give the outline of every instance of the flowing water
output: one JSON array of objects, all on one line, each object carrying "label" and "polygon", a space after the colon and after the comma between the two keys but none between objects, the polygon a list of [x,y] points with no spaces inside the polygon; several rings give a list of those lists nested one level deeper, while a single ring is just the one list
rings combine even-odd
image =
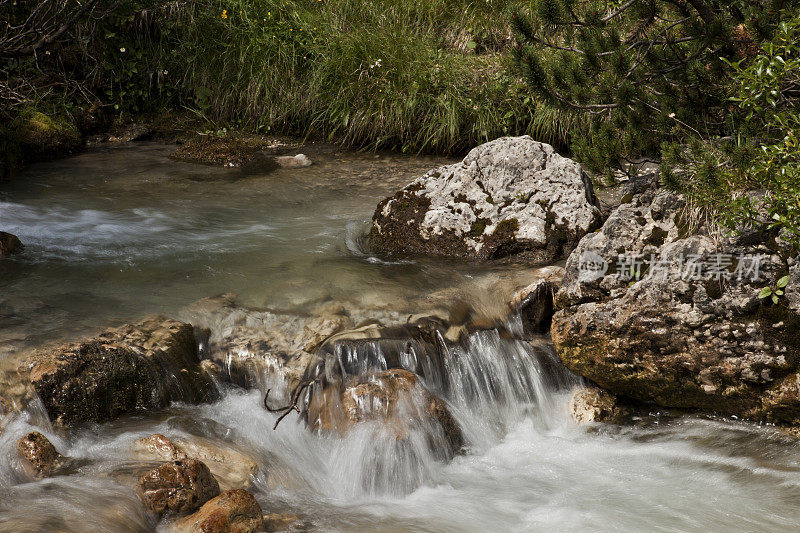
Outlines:
[{"label": "flowing water", "polygon": [[[162,527],[145,514],[134,487],[141,461],[131,454],[134,440],[155,433],[235,447],[260,465],[251,488],[265,511],[297,513],[310,530],[323,531],[727,531],[768,531],[797,529],[800,524],[800,452],[794,439],[776,430],[739,422],[655,413],[628,427],[577,427],[567,415],[567,398],[580,381],[559,366],[547,338],[523,343],[491,330],[473,333],[463,345],[442,344],[441,360],[427,366],[418,349],[404,353],[404,366],[418,365],[427,388],[444,397],[465,438],[465,450],[447,463],[436,458],[423,435],[413,434],[401,443],[383,428],[365,422],[343,436],[316,435],[290,416],[273,432],[276,415],[261,408],[264,391],[224,388],[220,401],[199,407],[176,404],[161,414],[131,417],[70,433],[53,430],[37,409],[4,422],[0,442],[0,531],[149,531]],[[487,313],[498,311],[508,294],[498,288],[525,285],[537,272],[517,265],[483,267],[428,261],[382,262],[370,256],[359,238],[377,201],[441,159],[346,153],[320,146],[310,153],[315,166],[263,175],[178,163],[167,159],[170,148],[150,143],[97,150],[59,162],[35,165],[0,192],[0,229],[17,234],[28,247],[23,255],[0,263],[0,355],[79,335],[155,312],[180,316],[184,306],[200,298],[231,291],[248,305],[301,312],[321,303],[343,303],[380,317],[465,301]],[[74,461],[66,474],[34,483],[24,478],[15,449],[16,439],[35,427]],[[346,355],[356,365],[381,359],[379,343]]]}]

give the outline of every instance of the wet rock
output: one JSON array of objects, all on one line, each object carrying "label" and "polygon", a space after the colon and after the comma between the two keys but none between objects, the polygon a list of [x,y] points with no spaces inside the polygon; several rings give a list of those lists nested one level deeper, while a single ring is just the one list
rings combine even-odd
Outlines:
[{"label": "wet rock", "polygon": [[109,136],[108,141],[120,143],[125,142],[133,142],[145,140],[152,137],[154,133],[154,131],[152,127],[145,124],[134,123],[129,125],[114,135]]},{"label": "wet rock", "polygon": [[136,440],[134,443],[134,450],[141,455],[153,457],[163,460],[171,460],[169,461],[184,459],[188,458],[187,454],[177,445],[167,437],[161,434],[154,434],[148,437]]},{"label": "wet rock", "polygon": [[51,476],[63,463],[63,458],[50,441],[41,433],[35,431],[27,434],[18,440],[17,445],[17,449],[26,469],[35,478],[42,478]]},{"label": "wet rock", "polygon": [[407,323],[387,326],[377,323],[371,323],[341,332],[328,338],[319,348],[304,377],[308,378],[325,374],[325,381],[340,385],[349,385],[352,380],[370,376],[376,372],[394,368],[403,369],[422,376],[439,386],[446,388],[441,348],[441,338],[449,329],[449,325],[443,318],[433,315],[423,314],[409,317]]},{"label": "wet rock", "polygon": [[365,382],[345,388],[340,397],[332,387],[312,395],[308,413],[309,424],[312,429],[335,430],[343,433],[360,422],[375,421],[381,422],[394,433],[398,440],[407,439],[411,431],[421,429],[427,433],[432,441],[432,447],[439,448],[444,447],[448,457],[457,452],[463,445],[463,437],[460,429],[444,402],[424,388],[415,374],[402,369],[391,369],[362,378]]},{"label": "wet rock", "polygon": [[173,401],[196,403],[215,399],[216,390],[208,376],[199,369],[197,349],[192,326],[164,317],[154,316],[134,325],[127,325],[107,331],[91,339],[38,352],[28,363],[28,377],[52,420],[60,424],[69,425],[84,422],[103,422],[137,410],[153,410],[163,408]]},{"label": "wet rock", "polygon": [[247,491],[239,489],[224,492],[206,503],[195,513],[171,524],[170,529],[177,533],[253,533],[264,530],[264,525],[261,507],[253,496]]},{"label": "wet rock", "polygon": [[205,464],[194,459],[181,459],[166,463],[141,476],[139,480],[140,493],[148,511],[158,516],[169,515],[183,515],[194,511],[219,494],[220,490],[218,483]]},{"label": "wet rock", "polygon": [[80,133],[74,124],[69,120],[55,116],[50,116],[30,108],[22,111],[11,125],[11,129],[19,144],[23,162],[33,162],[51,159],[67,155],[76,152],[82,147],[83,143]]},{"label": "wet rock", "polygon": [[213,441],[209,439],[194,436],[190,439],[178,438],[172,439],[160,434],[155,434],[134,442],[134,451],[139,458],[146,459],[169,460],[179,460],[189,458],[200,460],[206,465],[220,485],[221,490],[228,490],[234,488],[250,487],[253,478],[259,470],[257,461],[247,453],[232,444]]},{"label": "wet rock", "polygon": [[206,327],[210,330],[207,356],[221,368],[220,379],[245,387],[264,385],[267,380],[283,381],[289,384],[296,383],[302,377],[310,363],[315,360],[314,352],[325,339],[352,326],[352,320],[345,314],[330,312],[311,316],[270,310],[249,308],[236,303],[235,295],[226,294],[201,300],[186,309],[185,315],[197,328]]},{"label": "wet rock", "polygon": [[10,255],[21,253],[24,249],[22,242],[15,235],[5,232],[0,231],[0,259]]},{"label": "wet rock", "polygon": [[[796,303],[785,296],[776,305],[757,297],[759,290],[790,272],[790,287],[800,284],[797,270],[789,267],[790,260],[776,253],[775,235],[745,232],[739,237],[712,236],[708,229],[687,219],[683,197],[654,188],[616,209],[599,232],[584,237],[567,261],[564,284],[555,297],[558,310],[553,318],[551,333],[558,355],[569,369],[617,395],[666,407],[704,410],[791,425],[800,423],[800,317]],[[637,268],[637,256],[640,280],[630,278]]]},{"label": "wet rock", "polygon": [[275,158],[276,163],[283,168],[297,168],[304,167],[312,165],[312,161],[304,154],[298,154],[294,156],[279,156]]},{"label": "wet rock", "polygon": [[535,281],[526,287],[515,292],[511,299],[507,304],[506,311],[518,331],[514,332],[521,338],[530,338],[534,335],[544,334],[549,331],[554,310],[554,298],[560,287],[563,276],[563,269],[555,267],[547,275]]},{"label": "wet rock", "polygon": [[495,259],[517,254],[539,264],[550,262],[569,253],[583,236],[601,225],[601,215],[590,180],[577,163],[555,153],[552,147],[525,136],[498,139],[473,149],[462,162],[430,171],[378,205],[368,240],[377,253],[389,256],[422,255],[477,259]]},{"label": "wet rock", "polygon": [[303,327],[303,331],[294,339],[294,344],[301,347],[305,352],[312,353],[327,339],[336,334],[345,330],[353,325],[352,321],[348,316],[342,315],[327,315],[313,318],[306,322]]},{"label": "wet rock", "polygon": [[[293,143],[287,143],[277,139],[254,135],[242,135],[237,134],[221,136],[207,135],[197,137],[179,147],[170,157],[177,160],[186,162],[237,168],[241,168],[249,172],[268,172],[282,166],[278,160],[280,152],[300,145]],[[302,160],[298,159],[292,162],[297,166]]]},{"label": "wet rock", "polygon": [[569,409],[572,417],[578,425],[582,425],[596,422],[615,423],[621,423],[632,414],[631,409],[619,402],[616,396],[598,387],[589,386],[585,388],[576,389],[571,396],[569,403]]},{"label": "wet rock", "polygon": [[270,513],[263,516],[264,530],[269,533],[272,532],[281,532],[293,530],[292,526],[296,524],[300,521],[300,517],[295,514],[286,514]]}]

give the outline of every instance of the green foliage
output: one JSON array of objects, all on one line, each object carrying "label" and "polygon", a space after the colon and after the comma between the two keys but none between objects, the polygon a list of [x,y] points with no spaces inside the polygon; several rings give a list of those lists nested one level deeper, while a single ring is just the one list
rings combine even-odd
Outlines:
[{"label": "green foliage", "polygon": [[773,304],[778,304],[781,297],[785,295],[785,291],[790,281],[790,276],[786,275],[778,280],[774,285],[765,287],[760,290],[758,294],[758,298],[764,300],[762,299],[770,298]]},{"label": "green foliage", "polygon": [[201,0],[185,17],[179,55],[184,61],[183,86],[194,91],[193,106],[215,123],[236,124],[259,131],[276,131],[321,135],[358,147],[447,152],[462,150],[499,136],[531,132],[557,144],[563,139],[560,120],[535,119],[536,106],[523,94],[524,84],[506,69],[508,17],[502,14],[522,2],[503,0],[475,3],[464,0],[427,0],[416,2],[397,0],[346,0],[341,2],[252,0]]},{"label": "green foliage", "polygon": [[516,35],[515,64],[537,97],[589,122],[589,131],[580,131],[571,139],[573,152],[586,165],[597,171],[608,170],[633,157],[659,158],[662,143],[684,138],[686,130],[704,137],[725,134],[729,125],[726,121],[731,67],[728,61],[745,55],[757,36],[774,30],[775,6],[794,2],[700,0],[686,3],[667,0],[651,0],[578,2],[571,0],[538,0],[538,8],[529,16],[514,14],[514,27]]},{"label": "green foliage", "polygon": [[209,122],[211,129],[232,128],[322,136],[359,147],[446,152],[461,151],[499,136],[527,133],[563,148],[574,129],[585,127],[585,121],[529,97],[525,82],[510,69],[510,12],[518,10],[528,11],[533,0],[421,0],[413,3],[405,0],[191,0],[182,3],[159,0],[126,0],[101,19],[79,23],[57,47],[3,65],[5,78],[13,80],[21,101],[56,114],[79,114],[90,105],[116,117],[152,112],[164,107],[188,107]]},{"label": "green foliage", "polygon": [[728,62],[732,71],[731,96],[732,109],[728,118],[735,136],[721,139],[705,139],[694,134],[686,145],[665,145],[663,172],[666,186],[688,193],[700,206],[709,208],[726,227],[734,229],[745,224],[779,231],[782,239],[800,250],[800,145],[797,138],[800,132],[800,17],[786,11],[782,16],[773,38],[763,43],[756,56]]}]

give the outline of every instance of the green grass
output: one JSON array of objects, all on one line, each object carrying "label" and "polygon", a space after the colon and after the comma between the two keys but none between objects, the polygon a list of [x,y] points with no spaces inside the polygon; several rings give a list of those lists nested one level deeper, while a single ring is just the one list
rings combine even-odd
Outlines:
[{"label": "green grass", "polygon": [[512,10],[529,8],[525,0],[488,0],[481,2],[462,0],[284,0],[202,0],[169,19],[179,31],[169,32],[177,38],[167,59],[193,107],[217,125],[232,125],[261,132],[283,132],[322,136],[356,147],[400,149],[406,151],[458,152],[503,135],[530,134],[541,140],[562,146],[574,123],[557,111],[541,107],[529,99],[523,83],[511,70],[509,49],[513,42],[509,22]]}]

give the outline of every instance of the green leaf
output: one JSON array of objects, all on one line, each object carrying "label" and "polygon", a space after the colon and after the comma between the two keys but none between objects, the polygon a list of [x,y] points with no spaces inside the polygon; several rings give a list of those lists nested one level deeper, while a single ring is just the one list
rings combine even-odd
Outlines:
[{"label": "green leaf", "polygon": [[769,287],[763,287],[758,294],[758,298],[762,299],[767,297],[771,295],[773,290]]},{"label": "green leaf", "polygon": [[778,288],[782,288],[786,287],[789,283],[790,279],[790,275],[786,275],[778,280],[777,285]]},{"label": "green leaf", "polygon": [[773,294],[772,296],[772,300],[774,304],[777,304],[778,302],[778,296]]}]

